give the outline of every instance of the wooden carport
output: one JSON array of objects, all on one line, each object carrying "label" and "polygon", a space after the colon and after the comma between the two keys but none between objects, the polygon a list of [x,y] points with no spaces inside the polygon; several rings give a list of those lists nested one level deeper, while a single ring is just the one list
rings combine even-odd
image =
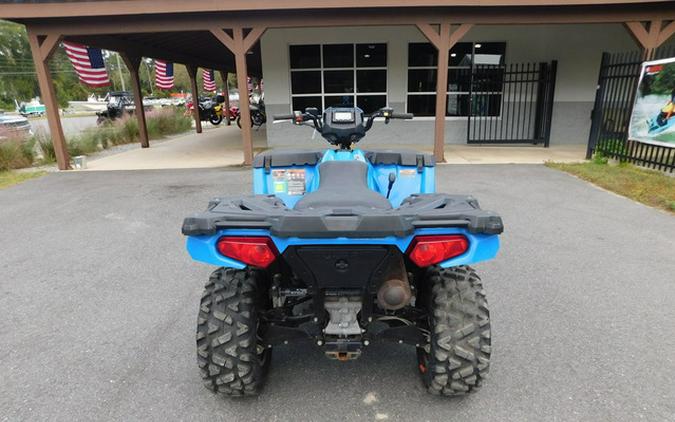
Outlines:
[{"label": "wooden carport", "polygon": [[[439,67],[447,60],[448,51],[475,25],[507,25],[586,23],[623,23],[646,53],[646,58],[675,32],[675,4],[671,1],[617,0],[483,0],[479,2],[466,0],[421,0],[413,2],[402,0],[326,0],[319,2],[304,0],[234,0],[215,2],[208,0],[183,1],[179,0],[101,0],[97,1],[32,1],[0,5],[0,17],[22,23],[27,26],[38,78],[60,169],[69,168],[69,159],[59,117],[54,89],[48,69],[48,62],[59,42],[65,39],[120,52],[131,72],[137,110],[143,110],[137,71],[141,57],[151,57],[186,64],[191,78],[193,95],[197,95],[196,72],[197,67],[236,72],[239,87],[245,87],[247,74],[261,74],[260,57],[256,50],[258,41],[267,28],[360,26],[379,25],[412,25],[417,27],[439,51]],[[443,161],[445,116],[447,97],[447,72],[438,71],[437,76],[437,92],[434,141],[434,153],[438,161]],[[249,165],[252,160],[252,139],[248,101],[240,101],[244,163]],[[145,128],[143,112],[138,114],[140,128]],[[147,135],[143,129],[142,146],[148,146]],[[200,129],[199,118],[195,115],[198,133]]]}]

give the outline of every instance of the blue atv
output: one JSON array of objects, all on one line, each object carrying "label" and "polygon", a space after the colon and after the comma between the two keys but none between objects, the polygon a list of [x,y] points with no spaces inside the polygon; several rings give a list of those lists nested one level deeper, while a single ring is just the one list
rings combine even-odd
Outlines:
[{"label": "blue atv", "polygon": [[485,291],[477,274],[469,265],[496,257],[503,226],[500,216],[480,208],[476,199],[470,196],[435,193],[434,160],[430,155],[406,151],[366,151],[352,148],[372,127],[375,119],[411,119],[411,114],[396,114],[386,107],[366,117],[360,108],[327,108],[322,114],[311,108],[289,115],[274,118],[312,127],[336,148],[311,151],[269,151],[256,156],[253,165],[254,195],[222,197],[211,200],[206,211],[186,218],[181,231],[187,238],[187,250],[194,260],[217,266],[205,287],[198,316],[197,339],[198,362],[206,387],[216,392],[232,396],[257,394],[263,385],[274,346],[297,341],[310,341],[330,358],[344,362],[359,357],[373,341],[383,340],[415,346],[422,381],[430,393],[454,396],[478,390],[488,371],[491,348],[490,323]]}]

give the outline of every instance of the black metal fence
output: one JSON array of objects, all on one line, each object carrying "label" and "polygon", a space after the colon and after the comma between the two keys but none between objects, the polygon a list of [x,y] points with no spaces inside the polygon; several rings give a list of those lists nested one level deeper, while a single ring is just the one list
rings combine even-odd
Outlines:
[{"label": "black metal fence", "polygon": [[496,144],[528,143],[535,144],[542,143],[547,148],[550,140],[551,122],[556,77],[557,61],[549,63],[526,63],[497,66],[475,66],[471,73],[471,90],[467,134],[467,143]]},{"label": "black metal fence", "polygon": [[[668,172],[675,172],[675,148],[650,144],[634,141],[628,139],[628,130],[643,59],[642,50],[624,53],[603,53],[592,117],[592,121],[587,151],[587,158],[591,158],[594,153],[600,152],[605,156],[624,162],[629,162],[637,165]],[[666,58],[675,56],[675,47],[658,49],[655,53],[654,59]]]}]

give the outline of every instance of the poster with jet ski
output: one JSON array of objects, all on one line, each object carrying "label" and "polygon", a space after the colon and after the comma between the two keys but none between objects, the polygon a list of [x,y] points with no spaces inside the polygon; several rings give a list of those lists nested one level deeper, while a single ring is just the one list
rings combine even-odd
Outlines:
[{"label": "poster with jet ski", "polygon": [[659,145],[675,147],[675,57],[660,60],[645,62],[642,65],[641,73],[630,122],[629,133],[629,139]]}]

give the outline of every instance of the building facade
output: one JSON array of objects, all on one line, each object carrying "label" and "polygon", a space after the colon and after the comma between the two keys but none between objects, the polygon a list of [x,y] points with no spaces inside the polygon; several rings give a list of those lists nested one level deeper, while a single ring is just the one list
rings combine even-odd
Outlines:
[{"label": "building facade", "polygon": [[[400,112],[414,113],[416,117],[411,121],[391,121],[391,130],[373,131],[368,138],[368,144],[429,145],[433,136],[434,126],[437,54],[435,49],[415,26],[374,26],[370,27],[269,29],[261,39],[262,64],[265,83],[265,98],[268,114],[284,114],[309,106],[321,109],[330,105],[355,104],[368,112],[383,106],[389,106]],[[475,26],[450,50],[445,139],[446,144],[467,144],[468,106],[471,63],[487,67],[500,65],[513,66],[517,69],[557,61],[550,139],[550,145],[583,144],[587,143],[602,51],[633,51],[638,47],[622,24],[567,24],[565,25]],[[525,113],[534,112],[532,88],[524,85],[518,90],[508,94],[503,86],[497,86],[472,96],[482,95],[493,108],[487,112],[496,125],[501,116],[520,106],[521,116],[505,123],[501,130],[516,131],[515,124],[534,119]],[[313,141],[289,125],[267,124],[267,138],[270,146],[305,145]]]}]

